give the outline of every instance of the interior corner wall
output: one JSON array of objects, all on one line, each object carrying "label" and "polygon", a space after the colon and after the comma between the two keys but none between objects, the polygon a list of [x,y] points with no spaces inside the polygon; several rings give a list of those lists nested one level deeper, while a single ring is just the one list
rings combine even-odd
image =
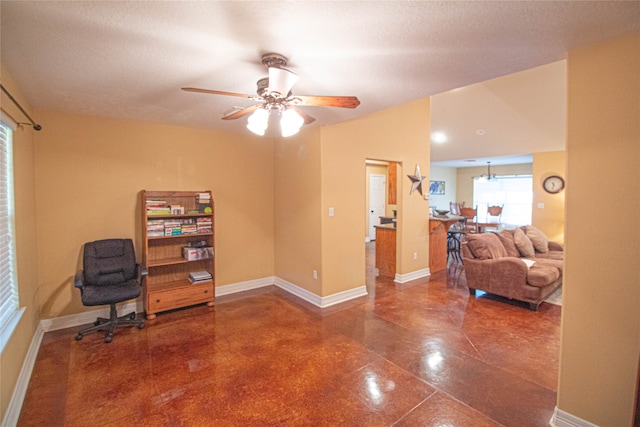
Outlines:
[{"label": "interior corner wall", "polygon": [[50,110],[36,110],[36,114],[44,129],[35,136],[35,184],[38,274],[42,318],[52,318],[86,311],[72,282],[75,271],[81,267],[82,245],[88,241],[115,237],[132,238],[135,244],[137,259],[142,259],[141,213],[140,190],[212,190],[215,204],[215,240],[216,286],[225,285],[274,276],[274,214],[273,141],[255,136],[200,129],[192,129],[138,121],[73,114]]},{"label": "interior corner wall", "polygon": [[640,32],[570,52],[568,58],[567,174],[565,239],[566,243],[558,396],[557,403],[558,409],[598,425],[607,426],[632,426],[640,348],[640,266],[640,239],[637,229],[621,230],[619,221],[604,221],[602,213],[608,209],[640,212],[640,91]]},{"label": "interior corner wall", "polygon": [[541,152],[533,154],[533,191],[532,224],[543,232],[552,241],[560,243],[564,243],[565,202],[565,190],[555,194],[546,193],[542,186],[545,179],[550,176],[555,175],[562,177],[565,181],[565,188],[567,184],[566,171],[566,158],[565,151],[555,151],[551,152]]},{"label": "interior corner wall", "polygon": [[435,207],[435,209],[444,210],[450,210],[450,202],[457,202],[457,168],[437,166],[431,165],[429,180],[436,181],[445,181],[445,195],[430,195],[430,201],[429,203],[430,207]]},{"label": "interior corner wall", "polygon": [[320,173],[320,127],[308,128],[293,136],[276,140],[274,156],[275,172],[275,275],[280,278],[317,295],[321,295],[323,275],[319,274],[314,280],[313,271],[322,272],[321,246],[321,223],[320,216],[321,196]]},{"label": "interior corner wall", "polygon": [[[39,297],[36,249],[36,222],[34,170],[34,134],[36,133],[31,126],[20,126],[13,134],[14,205],[15,209],[15,234],[17,277],[19,297],[19,305],[25,309],[24,313],[13,334],[0,355],[0,420],[4,420],[24,361],[33,337],[39,325],[40,318],[39,307]],[[2,67],[2,84],[31,116],[38,119],[10,74]],[[3,110],[17,121],[26,121],[21,113],[3,93],[0,102]]]},{"label": "interior corner wall", "polygon": [[[429,147],[430,99],[423,99],[370,115],[364,118],[328,127],[322,128],[321,166],[322,199],[321,203],[323,286],[322,297],[365,285],[365,254],[366,166],[366,159],[374,159],[400,162],[402,166],[399,170],[397,249],[396,259],[397,273],[404,274],[428,268],[428,201],[416,192],[409,195],[411,185],[407,174],[414,175],[416,164],[420,166],[422,175],[428,182],[430,155]],[[329,207],[334,209],[334,217],[329,217]],[[428,185],[425,181],[422,189],[428,191]],[[415,261],[412,256],[414,252],[418,254]]]}]

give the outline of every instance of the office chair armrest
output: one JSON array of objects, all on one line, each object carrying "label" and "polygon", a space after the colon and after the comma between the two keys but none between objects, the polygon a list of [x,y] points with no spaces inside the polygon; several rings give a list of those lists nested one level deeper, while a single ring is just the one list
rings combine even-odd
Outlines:
[{"label": "office chair armrest", "polygon": [[78,270],[75,275],[74,280],[74,287],[79,288],[83,288],[84,286],[84,271],[82,270]]},{"label": "office chair armrest", "polygon": [[144,277],[148,275],[148,269],[143,266],[142,265],[137,263],[136,266],[137,272],[137,276],[140,278]]}]

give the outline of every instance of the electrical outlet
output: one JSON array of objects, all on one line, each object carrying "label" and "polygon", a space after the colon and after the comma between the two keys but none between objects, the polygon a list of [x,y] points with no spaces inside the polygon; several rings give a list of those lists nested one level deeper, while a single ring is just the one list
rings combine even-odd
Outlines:
[{"label": "electrical outlet", "polygon": [[417,260],[417,252],[414,252],[413,255],[413,259],[416,260]]},{"label": "electrical outlet", "polygon": [[313,279],[317,280],[318,276],[317,270],[314,269],[313,272]]},{"label": "electrical outlet", "polygon": [[333,207],[330,207],[329,210],[329,217],[334,217],[335,212]]}]

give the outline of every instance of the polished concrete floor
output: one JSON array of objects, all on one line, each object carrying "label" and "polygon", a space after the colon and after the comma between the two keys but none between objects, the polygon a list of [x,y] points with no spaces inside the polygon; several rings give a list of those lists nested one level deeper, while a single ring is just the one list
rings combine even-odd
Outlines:
[{"label": "polished concrete floor", "polygon": [[560,307],[543,302],[538,312],[485,295],[472,297],[467,292],[463,270],[456,264],[425,279],[402,285],[373,275],[372,261],[368,257],[367,274],[368,296],[343,306],[320,310],[273,286],[217,299],[214,308],[200,306],[159,315],[142,330],[132,328],[118,329],[111,344],[103,344],[103,333],[88,335],[79,343],[73,339],[78,328],[45,333],[19,419],[19,426],[457,426],[547,426],[555,407],[559,343]]}]

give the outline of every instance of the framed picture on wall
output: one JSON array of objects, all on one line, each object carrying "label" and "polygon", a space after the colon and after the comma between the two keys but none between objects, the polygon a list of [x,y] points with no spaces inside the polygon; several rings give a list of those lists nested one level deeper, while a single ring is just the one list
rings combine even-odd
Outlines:
[{"label": "framed picture on wall", "polygon": [[430,195],[444,195],[445,193],[445,181],[430,181],[429,192]]}]

